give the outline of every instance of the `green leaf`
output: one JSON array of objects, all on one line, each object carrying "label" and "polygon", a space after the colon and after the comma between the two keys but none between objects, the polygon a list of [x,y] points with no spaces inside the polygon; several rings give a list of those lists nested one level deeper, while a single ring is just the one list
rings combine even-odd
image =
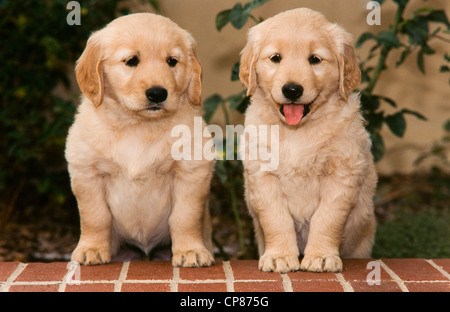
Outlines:
[{"label": "green leaf", "polygon": [[247,21],[249,17],[249,14],[246,10],[245,12],[243,7],[241,3],[237,3],[230,12],[229,17],[231,23],[236,29],[240,29],[244,26]]},{"label": "green leaf", "polygon": [[158,0],[148,0],[149,3],[156,12],[160,12],[159,4]]},{"label": "green leaf", "polygon": [[244,90],[239,93],[235,95],[232,95],[226,99],[230,104],[229,108],[231,109],[229,110],[237,110],[242,113],[244,113],[250,103],[250,97],[246,97],[246,90]]},{"label": "green leaf", "polygon": [[444,123],[444,129],[446,132],[450,132],[450,119],[448,120]]},{"label": "green leaf", "polygon": [[371,79],[369,74],[372,70],[373,72],[373,67],[371,67],[364,69],[365,68],[361,68],[361,83],[370,82],[370,78]]},{"label": "green leaf", "polygon": [[230,110],[236,110],[237,108],[241,103],[243,99],[243,94],[241,91],[240,93],[233,95],[232,95],[227,98],[227,102],[228,100],[230,104],[230,107],[229,105]]},{"label": "green leaf", "polygon": [[253,0],[251,1],[245,5],[245,9],[249,14],[250,12],[250,11],[258,7],[259,7],[265,3],[272,0]]},{"label": "green leaf", "polygon": [[428,55],[430,55],[435,54],[435,50],[434,50],[427,45],[425,43],[423,46],[422,44],[421,51],[422,49],[424,53]]},{"label": "green leaf", "polygon": [[408,114],[412,115],[421,120],[426,121],[427,121],[427,118],[423,115],[415,111],[414,111],[407,109],[403,109],[399,112],[403,114]]},{"label": "green leaf", "polygon": [[430,21],[440,23],[446,24],[447,28],[450,28],[450,24],[446,15],[445,11],[441,10],[434,10],[427,15],[427,19]]},{"label": "green leaf", "polygon": [[356,49],[357,48],[360,48],[363,44],[366,41],[370,39],[376,40],[377,42],[377,37],[373,34],[369,32],[365,32],[359,37],[355,44]]},{"label": "green leaf", "polygon": [[409,49],[405,49],[402,53],[400,58],[396,63],[396,67],[398,67],[404,62],[406,58],[411,52],[411,50]]},{"label": "green leaf", "polygon": [[238,62],[234,64],[232,70],[231,77],[231,81],[236,81],[240,79],[239,76],[239,74],[240,62]]},{"label": "green leaf", "polygon": [[402,7],[406,6],[409,0],[392,0],[400,6],[404,6]]},{"label": "green leaf", "polygon": [[403,137],[404,133],[406,129],[406,121],[404,117],[402,112],[399,112],[392,115],[386,116],[385,121],[392,133],[398,137]]},{"label": "green leaf", "polygon": [[[237,110],[241,113],[245,113],[246,110],[250,104],[251,100],[251,96],[245,96],[239,105],[236,109]],[[244,90],[245,94],[247,90]]]},{"label": "green leaf", "polygon": [[450,67],[446,65],[442,65],[440,68],[440,72],[450,72]]},{"label": "green leaf", "polygon": [[379,35],[377,40],[384,45],[389,47],[393,47],[398,48],[400,45],[400,43],[396,35],[388,31],[381,31]]},{"label": "green leaf", "polygon": [[206,99],[203,104],[205,113],[203,117],[204,117],[205,121],[208,123],[219,106],[220,104],[224,102],[223,98],[219,95],[218,94],[214,94]]},{"label": "green leaf", "polygon": [[436,53],[436,51],[435,51],[425,44],[420,48],[418,55],[417,53],[417,65],[422,73],[425,74],[425,54],[429,54],[428,55]]},{"label": "green leaf", "polygon": [[247,90],[243,90],[237,94],[232,95],[227,98],[226,101],[231,103],[230,104],[230,110],[237,110],[242,113],[244,113],[250,103],[250,97],[246,96]]},{"label": "green leaf", "polygon": [[384,112],[374,113],[375,112],[364,113],[364,117],[367,122],[366,129],[370,132],[372,133],[377,131],[381,129],[384,119]]},{"label": "green leaf", "polygon": [[367,110],[374,111],[378,109],[380,104],[378,96],[370,94],[363,93],[361,96],[361,105],[363,110]]},{"label": "green leaf", "polygon": [[396,108],[394,107],[398,107],[397,106],[394,100],[391,99],[387,97],[381,96],[380,95],[380,99],[381,99],[389,104],[393,107]]},{"label": "green leaf", "polygon": [[445,53],[444,56],[445,60],[448,62],[450,62],[450,54],[449,53]]},{"label": "green leaf", "polygon": [[374,161],[377,162],[383,157],[385,149],[384,144],[382,137],[378,133],[374,132],[375,133],[371,133],[371,137],[372,143],[371,151],[374,158]]},{"label": "green leaf", "polygon": [[423,7],[421,8],[420,8],[413,12],[412,17],[415,18],[415,17],[421,15],[419,14],[430,12],[434,10],[432,7]]},{"label": "green leaf", "polygon": [[417,57],[417,65],[420,70],[424,75],[425,73],[424,56],[424,51],[421,49],[418,54]]},{"label": "green leaf", "polygon": [[230,14],[231,10],[224,10],[226,11],[222,11],[217,14],[215,22],[216,24],[216,28],[218,31],[222,31],[220,30],[229,23],[230,19]]},{"label": "green leaf", "polygon": [[409,21],[404,24],[402,28],[402,32],[408,35],[409,41],[411,45],[423,45],[427,41],[429,36],[428,33],[428,26],[427,22],[425,18],[421,16],[420,16],[413,20]]},{"label": "green leaf", "polygon": [[219,32],[224,26],[230,22],[235,29],[241,29],[245,25],[247,21],[250,16],[250,12],[254,9],[258,7],[271,0],[252,0],[243,6],[242,3],[236,3],[233,8],[229,10],[221,11],[216,17],[216,27]]}]

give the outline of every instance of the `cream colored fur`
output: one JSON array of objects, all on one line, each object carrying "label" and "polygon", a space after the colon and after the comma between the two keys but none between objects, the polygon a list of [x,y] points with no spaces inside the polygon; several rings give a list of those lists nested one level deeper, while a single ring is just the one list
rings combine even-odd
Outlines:
[{"label": "cream colored fur", "polygon": [[[101,30],[92,34],[76,68],[77,81],[83,93],[82,101],[67,139],[66,154],[73,192],[77,198],[81,221],[81,235],[78,245],[72,255],[72,260],[85,264],[108,263],[123,242],[134,244],[147,253],[158,244],[172,241],[173,265],[191,267],[205,266],[213,264],[210,221],[207,200],[214,162],[206,160],[176,161],[171,157],[171,145],[177,139],[171,137],[171,129],[177,125],[187,125],[192,131],[195,116],[203,116],[200,108],[201,82],[201,68],[195,56],[195,42],[191,35],[166,18],[148,13],[141,13],[118,18]],[[148,109],[149,102],[145,90],[155,86],[167,88],[168,94],[161,110],[153,111]],[[125,62],[134,56],[139,57],[139,63],[136,67],[127,66]],[[172,68],[167,62],[168,57],[175,57],[179,62]]]},{"label": "cream colored fur", "polygon": [[[245,116],[245,125],[264,125],[279,126],[279,167],[272,171],[260,171],[262,160],[250,160],[244,156],[245,197],[254,222],[260,257],[259,268],[264,271],[288,272],[301,269],[316,272],[337,272],[342,270],[342,257],[357,258],[370,256],[376,225],[372,200],[377,179],[371,152],[371,143],[360,112],[359,94],[351,94],[360,81],[360,71],[352,48],[350,35],[338,26],[330,23],[320,14],[308,9],[295,9],[277,15],[250,29],[246,47],[242,50],[240,73],[241,80],[247,87],[252,99]],[[312,102],[310,112],[296,126],[288,125],[279,108],[286,100],[282,93],[282,86],[289,82],[294,82],[303,86],[304,92],[297,104],[306,104]],[[321,63],[312,65],[308,60],[313,55],[319,56]],[[282,57],[279,63],[271,62],[270,57],[277,53]],[[300,264],[299,257],[300,253],[304,255]]]}]

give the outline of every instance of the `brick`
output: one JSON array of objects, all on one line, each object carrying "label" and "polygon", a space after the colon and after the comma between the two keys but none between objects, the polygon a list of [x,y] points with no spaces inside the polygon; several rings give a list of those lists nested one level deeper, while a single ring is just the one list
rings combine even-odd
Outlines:
[{"label": "brick", "polygon": [[59,285],[54,284],[56,285],[14,285],[10,287],[9,292],[57,292],[58,290]]},{"label": "brick", "polygon": [[284,289],[281,281],[275,281],[277,282],[270,281],[266,281],[262,282],[258,281],[259,282],[235,282],[234,284],[234,288],[235,292],[284,292]]},{"label": "brick", "polygon": [[65,291],[66,292],[113,292],[114,290],[114,284],[112,283],[86,283],[88,284],[72,285],[67,285]]},{"label": "brick", "polygon": [[448,273],[449,275],[450,273],[450,259],[433,259],[432,261],[438,266]]},{"label": "brick", "polygon": [[169,292],[170,290],[170,284],[168,283],[123,283],[122,285],[121,292]]},{"label": "brick", "polygon": [[296,272],[291,272],[287,273],[287,274],[291,281],[310,281],[312,280],[321,281],[336,280],[336,277],[334,273],[326,272],[321,273],[309,272],[302,271],[298,271]]},{"label": "brick", "polygon": [[[284,286],[296,292],[305,292],[312,291],[317,292],[353,290],[357,292],[395,292],[408,290],[412,292],[450,292],[450,279],[448,273],[450,269],[450,259],[433,259],[432,262],[422,259],[382,259],[388,268],[380,267],[381,285],[369,285],[366,280],[368,274],[373,269],[366,269],[367,264],[372,259],[344,259],[344,268],[341,274],[328,273],[292,272],[285,274],[263,272],[258,270],[258,260],[234,260],[230,262],[231,271],[222,261],[211,267],[203,268],[177,268],[175,272],[170,262],[140,261],[133,261],[129,263],[127,275],[120,277],[126,279],[121,281],[121,291],[126,292],[168,292],[175,289],[180,292],[225,292],[231,281],[227,279],[233,275],[234,279],[232,286],[236,292],[285,292]],[[0,263],[0,285],[2,290],[14,292],[55,292],[59,290],[63,279],[67,272],[67,262],[21,264],[17,262]],[[106,265],[92,266],[80,266],[81,285],[65,284],[65,292],[112,292],[118,284],[118,280],[124,266],[122,262],[117,262]],[[17,271],[17,277],[12,281],[11,275],[18,267],[22,265],[23,271]],[[390,275],[391,270],[399,278]]]},{"label": "brick", "polygon": [[57,281],[61,281],[66,273],[67,271],[67,262],[55,262],[53,263],[29,263],[23,272],[17,277],[15,281],[18,282],[34,281],[34,282]]},{"label": "brick", "polygon": [[258,269],[258,261],[254,260],[233,260],[230,262],[233,273],[235,281],[240,280],[258,280],[277,281],[281,281],[281,276],[279,273],[271,272],[263,272]]},{"label": "brick", "polygon": [[335,274],[330,272],[326,272],[318,273],[312,272],[299,271],[293,272],[286,273],[291,281],[293,291],[296,292],[342,292],[343,290],[342,286],[337,279]]},{"label": "brick", "polygon": [[207,282],[209,283],[188,283],[178,284],[178,291],[181,292],[226,292],[227,290],[226,283],[218,283],[210,282],[212,283]]},{"label": "brick", "polygon": [[226,278],[225,273],[223,269],[223,262],[218,262],[214,265],[209,267],[193,268],[179,268],[179,275],[180,279],[185,280],[189,280],[193,281],[200,280],[213,280],[218,279],[223,280]]},{"label": "brick", "polygon": [[5,282],[8,278],[14,271],[17,267],[19,263],[17,262],[6,262],[4,263],[0,263],[0,282]]},{"label": "brick", "polygon": [[370,285],[366,282],[358,281],[354,281],[350,282],[350,283],[353,288],[355,292],[399,292],[403,291],[401,289],[396,282],[390,281],[385,281],[381,280],[380,285],[373,284],[375,285]]},{"label": "brick", "polygon": [[171,280],[173,275],[173,268],[170,262],[164,262],[138,261],[134,261],[129,264],[128,273],[126,279],[129,280]]},{"label": "brick", "polygon": [[450,282],[406,282],[405,285],[411,293],[412,292],[450,292]]},{"label": "brick", "polygon": [[440,272],[423,259],[383,259],[382,261],[396,274],[404,281],[424,281],[443,280],[447,280]]},{"label": "brick", "polygon": [[115,262],[117,263],[113,263],[101,265],[84,265],[80,266],[80,281],[110,281],[117,280],[119,277],[123,263],[119,262]]},{"label": "brick", "polygon": [[292,281],[292,287],[294,292],[343,292],[343,289],[341,285],[338,281],[320,280],[315,280],[307,281],[303,280]]}]

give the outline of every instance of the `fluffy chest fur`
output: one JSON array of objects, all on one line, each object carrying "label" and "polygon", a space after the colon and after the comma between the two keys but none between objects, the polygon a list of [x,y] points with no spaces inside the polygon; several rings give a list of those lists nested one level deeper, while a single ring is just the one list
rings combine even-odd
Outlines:
[{"label": "fluffy chest fur", "polygon": [[[173,179],[173,161],[170,155],[161,154],[161,144],[168,144],[161,140],[144,145],[137,137],[125,137],[112,146],[110,153],[103,164],[107,170],[104,177],[107,192],[106,199],[112,213],[114,228],[121,238],[141,247],[146,252],[153,247],[152,241],[160,241],[164,234],[168,239],[169,231],[167,221],[171,211]],[[155,233],[159,237],[152,237]]]},{"label": "fluffy chest fur", "polygon": [[94,176],[101,176],[103,181],[103,189],[106,202],[112,214],[113,233],[117,235],[122,239],[140,247],[145,251],[150,250],[157,242],[169,237],[168,218],[171,212],[173,182],[174,174],[174,161],[167,146],[171,141],[170,131],[155,131],[152,125],[135,124],[118,130],[112,127],[99,116],[92,113],[92,108],[87,105],[80,107],[79,116],[70,130],[66,154],[71,166],[77,168],[76,172],[88,173]]},{"label": "fluffy chest fur", "polygon": [[[327,112],[323,112],[320,118],[313,116],[298,127],[291,127],[281,123],[276,118],[272,119],[267,109],[258,103],[252,103],[248,110],[246,117],[246,125],[267,123],[279,127],[279,138],[277,142],[279,150],[279,161],[278,166],[275,170],[264,173],[259,171],[261,160],[244,160],[246,172],[250,180],[254,179],[262,179],[265,174],[275,177],[279,182],[277,186],[285,199],[291,213],[298,222],[306,222],[311,218],[323,195],[321,185],[328,179],[338,180],[345,184],[346,177],[362,176],[367,167],[371,162],[369,137],[364,128],[359,110],[359,102],[357,94],[351,96],[348,102],[341,109],[334,108]],[[266,143],[258,141],[258,148],[266,148]],[[269,144],[269,149],[278,148],[272,144]],[[329,108],[334,104],[328,103]]]}]

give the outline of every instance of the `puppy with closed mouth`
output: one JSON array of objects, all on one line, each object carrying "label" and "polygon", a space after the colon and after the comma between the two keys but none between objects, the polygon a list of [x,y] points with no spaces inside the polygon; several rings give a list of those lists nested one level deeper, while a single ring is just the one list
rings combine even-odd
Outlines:
[{"label": "puppy with closed mouth", "polygon": [[214,261],[212,251],[210,218],[207,203],[214,162],[210,160],[174,160],[171,154],[171,146],[175,139],[170,136],[173,126],[186,125],[193,131],[195,117],[201,117],[201,68],[195,54],[196,43],[191,35],[167,18],[149,13],[140,13],[121,17],[113,21],[104,28],[92,34],[76,66],[76,78],[83,95],[75,120],[69,131],[66,146],[66,154],[73,192],[77,199],[81,223],[81,236],[78,244],[72,255],[72,260],[85,264],[95,264],[108,263],[123,243],[135,245],[148,254],[156,245],[172,242],[172,262],[174,266],[196,267],[213,265]]},{"label": "puppy with closed mouth", "polygon": [[[248,95],[252,96],[250,105],[245,114],[245,126],[271,125],[279,127],[279,166],[271,171],[260,171],[263,160],[251,160],[243,156],[246,201],[253,219],[260,257],[259,266],[260,270],[283,272],[301,270],[317,272],[339,272],[343,267],[341,257],[353,258],[370,257],[376,226],[373,201],[377,178],[371,153],[371,143],[360,112],[359,94],[351,94],[360,82],[360,70],[352,47],[351,36],[339,26],[328,22],[322,14],[305,8],[301,8],[281,13],[255,26],[249,31],[247,43],[241,54],[240,78],[247,88]],[[272,149],[276,147],[270,143],[260,148]],[[299,257],[300,253],[304,255],[300,264]]]}]

